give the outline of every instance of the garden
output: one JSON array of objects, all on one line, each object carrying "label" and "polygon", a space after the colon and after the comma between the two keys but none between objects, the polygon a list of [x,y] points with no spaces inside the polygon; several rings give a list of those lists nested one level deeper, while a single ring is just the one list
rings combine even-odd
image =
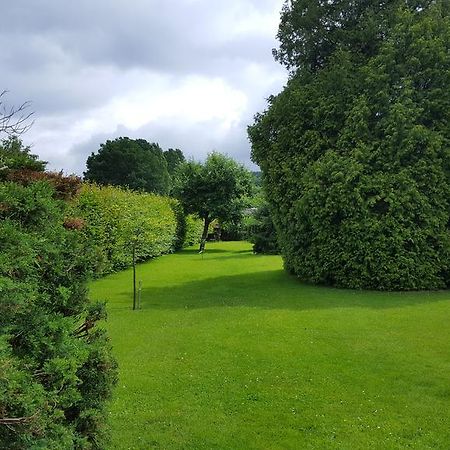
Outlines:
[{"label": "garden", "polygon": [[283,271],[281,257],[273,255],[254,255],[250,244],[243,242],[209,243],[203,257],[191,248],[138,266],[137,273],[143,284],[141,310],[132,311],[131,270],[110,275],[91,284],[91,295],[95,300],[108,299],[108,320],[106,324],[119,365],[119,379],[112,402],[108,408],[112,431],[112,448],[135,449],[362,449],[447,448],[450,440],[450,393],[448,381],[450,355],[448,318],[450,313],[449,291],[393,293],[345,290],[304,284]]},{"label": "garden", "polygon": [[450,89],[450,6],[443,0],[372,2],[294,0],[283,3],[274,56],[290,73],[282,92],[268,98],[266,107],[247,128],[252,160],[261,169],[253,172],[226,154],[214,150],[199,160],[187,158],[179,148],[163,149],[158,143],[124,136],[108,139],[87,157],[84,176],[51,171],[21,138],[31,127],[28,101],[17,107],[5,105],[6,90],[0,94],[0,450],[191,449],[449,449],[450,436]]}]

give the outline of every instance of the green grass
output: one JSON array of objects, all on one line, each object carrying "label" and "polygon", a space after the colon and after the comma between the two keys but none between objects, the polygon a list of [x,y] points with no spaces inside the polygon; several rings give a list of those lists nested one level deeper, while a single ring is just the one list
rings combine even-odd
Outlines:
[{"label": "green grass", "polygon": [[93,299],[108,299],[109,318],[107,323],[115,353],[120,365],[120,378],[110,410],[113,439],[111,449],[237,449],[450,449],[450,292],[385,293],[352,291],[305,285],[283,272],[281,257],[253,255],[247,243],[210,243],[203,258],[191,249],[138,266],[138,278],[143,279],[142,310],[132,311],[131,271],[125,271],[92,283],[91,291]]}]

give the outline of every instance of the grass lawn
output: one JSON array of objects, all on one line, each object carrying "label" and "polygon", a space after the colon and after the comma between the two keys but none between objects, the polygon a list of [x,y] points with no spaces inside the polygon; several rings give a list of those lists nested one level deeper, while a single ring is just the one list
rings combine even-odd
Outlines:
[{"label": "grass lawn", "polygon": [[142,310],[132,311],[131,271],[122,272],[91,283],[91,298],[108,300],[109,319],[107,323],[115,353],[120,365],[120,379],[110,410],[113,439],[111,449],[237,449],[450,449],[450,292],[385,293],[343,290],[305,285],[283,272],[281,257],[252,255],[250,243],[209,243],[203,259],[194,249],[163,257],[138,267],[138,279],[143,279]]}]

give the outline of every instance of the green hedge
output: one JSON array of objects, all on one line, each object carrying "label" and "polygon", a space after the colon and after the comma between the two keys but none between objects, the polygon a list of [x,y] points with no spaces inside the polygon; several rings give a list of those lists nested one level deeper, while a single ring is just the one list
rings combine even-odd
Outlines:
[{"label": "green hedge", "polygon": [[[191,218],[186,219],[183,214],[177,201],[171,198],[145,193],[140,193],[122,188],[107,186],[100,186],[93,184],[84,184],[78,197],[72,206],[72,215],[84,221],[83,233],[86,235],[96,254],[95,264],[99,275],[129,267],[132,262],[132,252],[133,242],[136,242],[136,255],[138,261],[143,261],[163,254],[172,252],[183,246],[186,240],[185,235],[189,236],[189,244],[194,239],[193,235],[197,221]],[[197,233],[198,240],[201,233]]]},{"label": "green hedge", "polygon": [[[435,2],[420,9],[404,7],[405,1],[394,16],[394,25],[385,31],[378,52],[364,59],[359,49],[339,45],[323,67],[313,71],[300,68],[291,77],[283,92],[269,100],[269,110],[257,116],[255,124],[249,129],[253,159],[262,169],[286,269],[306,281],[350,288],[363,288],[385,290],[438,289],[450,286],[450,15],[443,3]],[[290,36],[301,42],[303,30],[295,30],[297,35]],[[371,21],[383,16],[369,14]],[[302,9],[304,2],[291,2]],[[386,9],[391,2],[384,2],[380,8]],[[294,17],[301,23],[303,15]]]},{"label": "green hedge", "polygon": [[192,215],[188,215],[185,217],[186,223],[186,233],[185,231],[183,246],[190,246],[198,244],[200,241],[203,229],[203,222],[198,218]]},{"label": "green hedge", "polygon": [[104,304],[90,304],[87,294],[87,282],[90,276],[91,254],[85,238],[76,228],[67,229],[65,221],[66,203],[55,198],[58,194],[48,182],[41,181],[25,186],[12,182],[0,183],[0,449],[99,449],[107,447],[102,437],[105,431],[105,401],[109,398],[117,376],[116,363],[111,355],[110,346],[105,330],[94,326],[96,321],[104,317]]}]

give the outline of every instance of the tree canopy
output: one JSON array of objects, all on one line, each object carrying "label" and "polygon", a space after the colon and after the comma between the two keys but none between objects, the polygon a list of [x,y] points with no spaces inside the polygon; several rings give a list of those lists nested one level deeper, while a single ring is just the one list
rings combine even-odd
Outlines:
[{"label": "tree canopy", "polygon": [[291,70],[291,77],[283,92],[270,98],[268,110],[256,116],[254,125],[249,128],[253,158],[262,169],[286,268],[305,280],[353,288],[400,289],[440,288],[450,285],[450,236],[449,232],[450,186],[450,23],[448,2],[402,0],[385,2],[309,1],[299,0],[285,3],[279,34],[281,45],[275,56]]},{"label": "tree canopy", "polygon": [[209,154],[204,164],[198,162],[190,161],[180,164],[175,174],[174,187],[174,194],[181,202],[186,212],[198,215],[204,222],[203,232],[200,250],[203,250],[208,231],[208,227],[213,220],[228,221],[239,218],[245,205],[244,198],[250,192],[252,184],[251,173],[232,159],[217,152]]},{"label": "tree canopy", "polygon": [[107,140],[100,148],[96,154],[92,153],[88,158],[86,163],[87,169],[84,175],[85,179],[105,185],[111,185],[126,186],[132,189],[161,194],[168,194],[170,182],[166,159],[160,146],[155,143],[150,143],[143,139],[131,139],[127,137],[121,137],[113,140]]},{"label": "tree canopy", "polygon": [[185,158],[183,152],[179,149],[175,149],[169,148],[168,150],[164,151],[164,156],[166,160],[167,164],[167,168],[170,176],[172,176],[174,173],[179,164],[185,162]]},{"label": "tree canopy", "polygon": [[10,136],[0,141],[0,171],[8,169],[9,170],[24,169],[36,171],[44,171],[47,163],[44,161],[39,160],[38,156],[31,153],[31,149],[29,146],[25,146],[21,140],[16,136]]}]

